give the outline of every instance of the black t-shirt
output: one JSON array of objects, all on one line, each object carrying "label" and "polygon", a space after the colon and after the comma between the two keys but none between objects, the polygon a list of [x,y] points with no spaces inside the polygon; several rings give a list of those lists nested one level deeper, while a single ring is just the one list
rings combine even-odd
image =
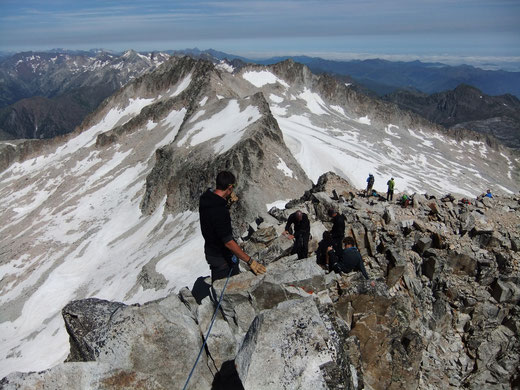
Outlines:
[{"label": "black t-shirt", "polygon": [[294,224],[294,236],[306,235],[310,235],[310,223],[307,214],[302,213],[302,218],[299,222],[296,217],[296,212],[290,215],[286,224],[285,229],[286,231],[290,231],[291,225]]},{"label": "black t-shirt", "polygon": [[228,201],[216,194],[209,188],[200,198],[199,207],[201,231],[205,241],[204,249],[206,255],[211,256],[229,258],[232,256],[232,252],[223,245],[233,239],[233,236],[230,213],[226,206]]},{"label": "black t-shirt", "polygon": [[341,239],[344,237],[345,233],[345,220],[343,215],[338,213],[337,213],[335,217],[333,217],[333,226],[331,230],[331,235],[333,239]]}]

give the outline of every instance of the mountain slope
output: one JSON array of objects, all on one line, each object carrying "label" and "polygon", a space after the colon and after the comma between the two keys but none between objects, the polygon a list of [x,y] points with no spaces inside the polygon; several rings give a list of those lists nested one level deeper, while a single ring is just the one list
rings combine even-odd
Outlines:
[{"label": "mountain slope", "polygon": [[[0,267],[3,277],[0,284],[2,320],[0,324],[2,375],[14,370],[39,370],[62,361],[68,353],[68,340],[60,318],[61,307],[73,298],[95,296],[134,302],[143,302],[160,297],[179,287],[192,284],[195,276],[207,273],[197,213],[193,212],[197,198],[190,194],[189,207],[178,207],[175,214],[163,212],[173,206],[164,193],[153,192],[145,203],[146,214],[141,214],[140,205],[148,187],[154,184],[152,172],[155,153],[183,135],[182,143],[173,150],[186,156],[197,150],[201,168],[177,173],[194,179],[199,192],[212,185],[215,171],[226,168],[233,169],[239,176],[238,192],[244,201],[250,196],[270,202],[299,195],[309,182],[281,141],[281,134],[275,124],[262,97],[219,99],[212,89],[212,83],[218,83],[219,73],[210,63],[181,59],[168,63],[152,75],[138,79],[109,99],[78,131],[53,145],[49,144],[39,156],[11,166],[1,174],[2,216],[1,238],[2,256]],[[214,150],[214,142],[201,142],[194,124],[193,107],[199,107],[199,118],[207,110],[208,118],[197,123],[210,130],[219,125],[221,119],[228,116],[235,127],[230,139],[223,137],[223,148]],[[269,175],[270,191],[259,195],[257,188],[249,185],[262,177],[250,177],[260,169]],[[154,183],[170,190],[176,186],[165,178]],[[264,203],[255,208],[266,214],[267,209]],[[263,153],[264,148],[278,151],[276,155]],[[298,177],[287,175],[291,166]],[[264,159],[274,165],[256,164]],[[272,145],[260,144],[263,138]],[[49,349],[41,350],[40,345],[48,345]],[[284,170],[275,168],[283,162]],[[235,114],[243,118],[235,121]],[[241,143],[241,134],[247,135]]]},{"label": "mountain slope", "polygon": [[249,224],[258,217],[268,218],[268,207],[300,196],[321,173],[333,170],[361,189],[368,171],[376,175],[375,189],[383,191],[388,176],[396,177],[396,191],[427,192],[437,195],[454,192],[473,197],[489,186],[496,192],[518,192],[519,160],[502,147],[492,148],[477,140],[452,138],[441,128],[394,105],[364,96],[331,77],[314,75],[305,66],[288,61],[271,66],[247,66],[238,70],[184,57],[170,60],[152,73],[141,76],[104,101],[75,132],[56,139],[37,142],[29,153],[26,144],[4,145],[5,169],[0,173],[1,219],[0,300],[1,376],[15,370],[41,370],[62,361],[68,353],[68,342],[59,311],[69,300],[91,297],[134,303],[157,299],[184,286],[191,286],[198,276],[208,274],[198,222],[197,203],[199,194],[212,185],[216,171],[230,169],[238,175],[237,191],[241,201],[232,209],[236,235],[246,234]]},{"label": "mountain slope", "polygon": [[162,53],[149,53],[145,55],[130,50],[119,56],[101,51],[81,53],[55,52],[36,53],[32,52],[19,53],[0,62],[0,130],[9,134],[11,138],[49,138],[70,132],[107,97],[129,81],[163,63],[169,56]]},{"label": "mountain slope", "polygon": [[402,90],[384,97],[384,99],[395,103],[404,109],[410,110],[434,122],[449,128],[464,128],[486,134],[492,135],[509,147],[520,148],[520,100],[511,95],[491,96],[485,94],[476,88],[466,85],[460,85],[456,89],[430,95],[409,91]]}]

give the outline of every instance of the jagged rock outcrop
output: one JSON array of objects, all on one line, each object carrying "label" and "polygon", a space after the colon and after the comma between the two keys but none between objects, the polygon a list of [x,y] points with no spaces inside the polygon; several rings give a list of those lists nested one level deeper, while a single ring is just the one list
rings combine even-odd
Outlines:
[{"label": "jagged rock outcrop", "polygon": [[[240,232],[244,232],[248,223],[259,215],[267,215],[265,205],[276,200],[276,193],[290,193],[292,197],[301,194],[311,182],[294,158],[286,146],[280,129],[262,93],[246,95],[247,91],[241,91],[245,96],[238,95],[236,91],[224,91],[232,98],[224,99],[216,96],[222,75],[209,69],[211,63],[204,63],[202,70],[200,63],[188,58],[181,59],[195,68],[189,68],[191,80],[190,87],[174,98],[178,108],[187,107],[186,116],[173,143],[157,150],[155,166],[147,179],[146,192],[140,205],[144,213],[151,213],[166,194],[167,198],[166,210],[173,213],[185,210],[196,210],[198,206],[198,198],[207,188],[214,187],[214,181],[218,172],[225,169],[233,172],[237,178],[236,192],[241,200],[235,207],[234,223]],[[222,133],[205,139],[198,136],[205,125],[192,121],[196,118],[215,118],[228,110],[234,110],[245,118],[234,119],[243,128],[236,128],[237,124],[229,123]],[[149,118],[149,114],[142,112],[143,118]],[[133,126],[130,120],[125,126]],[[226,126],[215,122],[214,126]],[[282,164],[285,169],[275,168]],[[113,132],[120,132],[124,130],[114,129]],[[214,100],[207,102],[208,96]],[[220,121],[227,120],[223,116]],[[258,184],[263,189],[258,190]]]},{"label": "jagged rock outcrop", "polygon": [[[291,209],[270,211],[276,219],[251,223],[253,231],[246,243],[250,249],[262,253],[276,241],[287,214],[298,208],[307,210],[312,225],[331,226],[320,210],[331,203],[346,217],[346,234],[354,237],[363,256],[371,280],[364,280],[360,273],[338,274],[328,273],[316,264],[316,256],[299,260],[282,252],[268,260],[266,275],[256,276],[246,270],[229,280],[207,346],[188,388],[214,388],[295,389],[319,388],[340,389],[409,389],[464,388],[508,389],[520,386],[520,309],[520,255],[519,251],[520,197],[497,197],[490,202],[474,201],[469,204],[448,196],[440,200],[424,195],[415,195],[413,204],[405,208],[398,204],[367,198],[333,174],[329,173],[300,199],[290,203]],[[77,389],[92,387],[108,389],[129,388],[157,389],[182,387],[212,318],[214,303],[226,285],[225,279],[215,282],[212,287],[200,277],[191,290],[186,288],[159,301],[133,306],[93,299],[72,302],[62,311],[72,341],[69,362],[40,373],[10,375],[0,382],[5,389],[28,389],[38,386]],[[350,199],[332,199],[331,192],[352,194]]]},{"label": "jagged rock outcrop", "polygon": [[[520,124],[520,101],[516,97],[509,94],[498,96],[490,96],[476,88],[462,83],[454,89],[429,95],[414,91],[401,90],[385,96],[386,100],[396,103],[399,107],[415,112],[431,121],[452,129],[468,129],[479,133],[491,135],[509,147],[520,148],[520,138],[518,132]],[[471,136],[470,132],[466,132],[466,136]]]}]

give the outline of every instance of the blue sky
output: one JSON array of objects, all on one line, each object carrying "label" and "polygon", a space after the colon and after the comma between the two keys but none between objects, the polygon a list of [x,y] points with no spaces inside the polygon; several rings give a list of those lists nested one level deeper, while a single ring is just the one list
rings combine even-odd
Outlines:
[{"label": "blue sky", "polygon": [[201,49],[213,48],[221,51],[253,57],[290,54],[320,55],[327,58],[339,58],[359,55],[397,57],[515,57],[520,58],[520,0],[297,0],[267,1],[229,0],[220,1],[182,0],[71,1],[57,0],[0,0],[0,51],[40,50],[60,47],[74,49],[105,48],[115,50],[133,49],[140,50],[161,50],[197,47]]}]

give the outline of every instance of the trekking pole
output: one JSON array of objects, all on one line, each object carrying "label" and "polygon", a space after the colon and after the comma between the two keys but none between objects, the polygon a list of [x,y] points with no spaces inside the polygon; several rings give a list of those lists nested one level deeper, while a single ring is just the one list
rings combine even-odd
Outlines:
[{"label": "trekking pole", "polygon": [[[223,296],[225,290],[229,280],[233,271],[233,267],[231,267],[225,283],[223,288],[216,308],[213,315],[212,319],[202,346],[201,347],[195,362],[192,368],[184,386],[182,390],[186,390],[189,382],[196,367],[203,351],[209,336],[221,303]],[[234,255],[232,258],[233,263],[237,263],[238,259]]]}]

